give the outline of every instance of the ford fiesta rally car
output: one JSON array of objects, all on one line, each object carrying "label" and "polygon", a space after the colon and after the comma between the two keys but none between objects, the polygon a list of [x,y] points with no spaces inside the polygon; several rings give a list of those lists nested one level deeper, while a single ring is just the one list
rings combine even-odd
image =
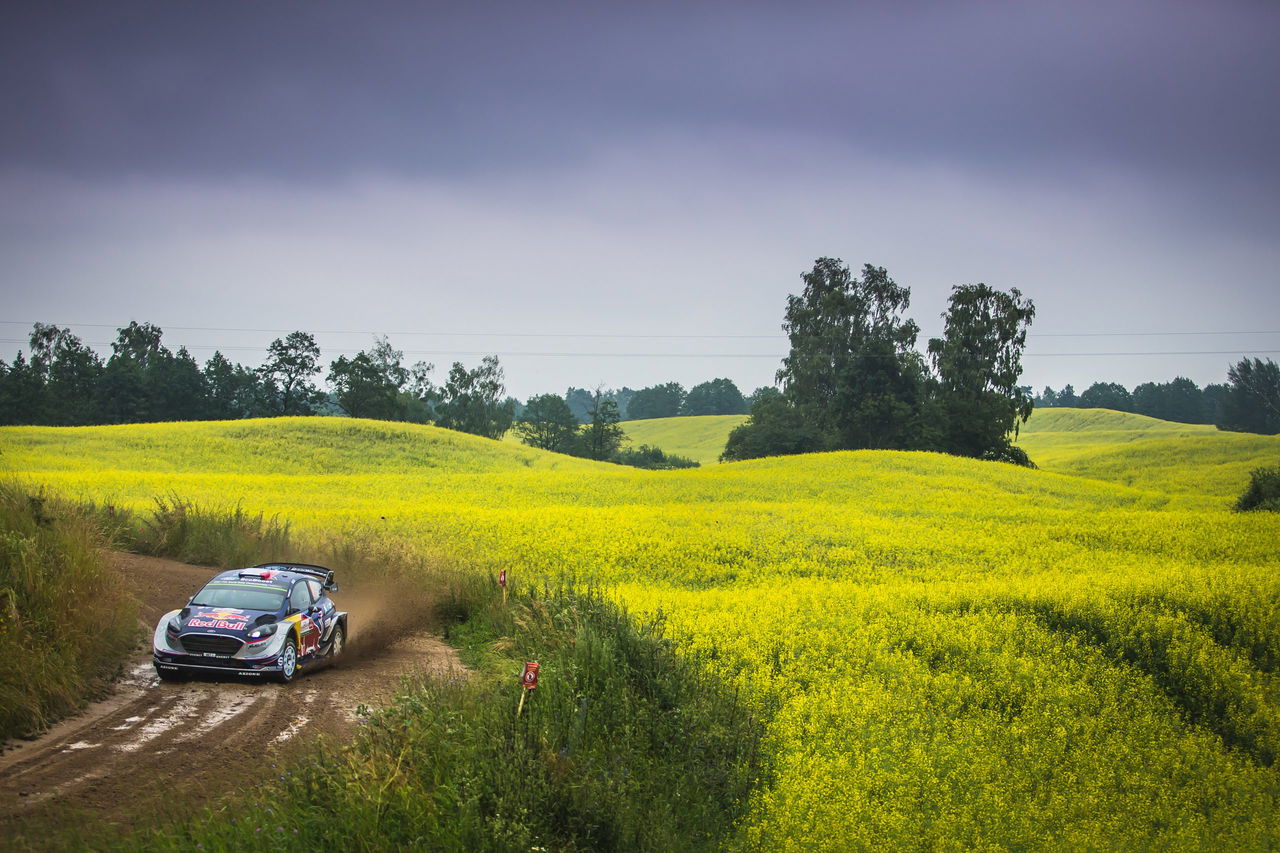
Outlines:
[{"label": "ford fiesta rally car", "polygon": [[290,563],[275,563],[218,573],[181,608],[160,618],[153,637],[153,663],[160,678],[173,681],[189,674],[217,672],[246,676],[269,677],[287,684],[299,671],[334,659],[342,652],[347,635],[347,613],[338,611],[327,593],[338,590],[333,571],[318,566]]}]

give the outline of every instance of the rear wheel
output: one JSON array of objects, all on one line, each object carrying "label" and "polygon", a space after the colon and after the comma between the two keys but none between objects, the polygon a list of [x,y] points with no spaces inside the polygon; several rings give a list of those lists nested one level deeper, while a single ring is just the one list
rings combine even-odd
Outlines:
[{"label": "rear wheel", "polygon": [[285,684],[291,682],[297,673],[298,659],[296,641],[292,637],[287,640],[278,660],[280,669],[277,675],[277,680]]},{"label": "rear wheel", "polygon": [[327,657],[333,659],[339,657],[345,648],[345,626],[340,622],[335,625],[328,652]]}]

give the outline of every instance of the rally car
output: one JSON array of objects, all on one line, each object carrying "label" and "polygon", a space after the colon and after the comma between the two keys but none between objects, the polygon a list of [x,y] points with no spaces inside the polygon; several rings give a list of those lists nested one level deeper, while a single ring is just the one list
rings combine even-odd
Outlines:
[{"label": "rally car", "polygon": [[274,563],[218,573],[181,608],[163,615],[156,627],[153,640],[153,662],[160,679],[175,680],[194,673],[220,673],[271,678],[288,684],[300,670],[331,661],[341,654],[347,637],[347,612],[338,611],[328,594],[338,590],[333,571],[319,566],[293,563]]}]

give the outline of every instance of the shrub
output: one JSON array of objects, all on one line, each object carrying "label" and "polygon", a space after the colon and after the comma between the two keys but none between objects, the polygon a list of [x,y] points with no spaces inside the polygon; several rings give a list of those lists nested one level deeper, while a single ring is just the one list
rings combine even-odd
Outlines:
[{"label": "shrub", "polygon": [[171,557],[190,563],[228,568],[252,565],[267,560],[282,559],[291,552],[290,525],[274,516],[267,518],[260,512],[256,514],[246,513],[239,505],[229,510],[210,509],[175,495],[156,497],[151,518],[134,527],[132,533],[124,536],[126,546],[139,553]]},{"label": "shrub", "polygon": [[1239,498],[1234,509],[1238,511],[1265,510],[1280,512],[1280,466],[1257,468],[1251,472],[1249,485]]},{"label": "shrub", "polygon": [[657,470],[667,470],[699,467],[699,463],[691,459],[674,454],[669,454],[657,447],[648,445],[642,445],[638,448],[625,448],[618,451],[609,461],[616,463],[644,469]]}]

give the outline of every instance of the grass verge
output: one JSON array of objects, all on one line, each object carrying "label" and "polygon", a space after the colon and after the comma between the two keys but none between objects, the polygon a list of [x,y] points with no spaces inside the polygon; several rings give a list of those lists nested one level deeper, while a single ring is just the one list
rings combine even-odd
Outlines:
[{"label": "grass verge", "polygon": [[44,728],[105,689],[140,634],[136,606],[117,574],[104,562],[102,550],[108,539],[96,515],[83,507],[33,492],[15,481],[0,481],[0,662],[0,739],[28,735]]}]

